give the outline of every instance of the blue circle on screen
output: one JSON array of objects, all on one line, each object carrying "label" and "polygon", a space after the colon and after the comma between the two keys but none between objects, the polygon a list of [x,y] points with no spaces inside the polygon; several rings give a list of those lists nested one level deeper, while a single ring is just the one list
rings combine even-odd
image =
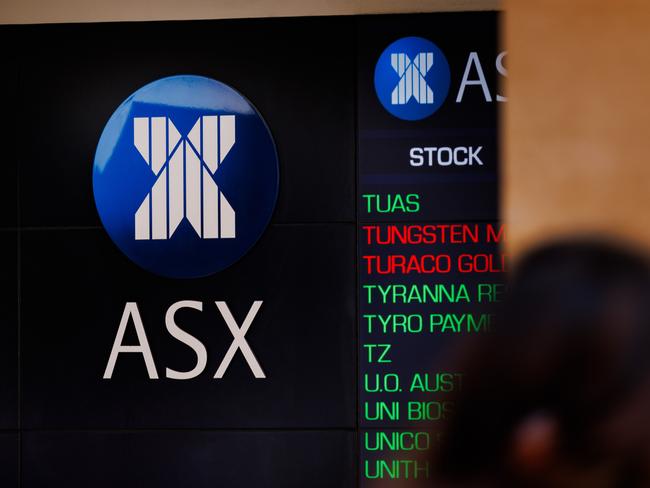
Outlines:
[{"label": "blue circle on screen", "polygon": [[150,272],[173,278],[196,278],[210,275],[231,265],[247,253],[262,235],[273,214],[278,194],[279,168],[276,147],[265,121],[249,101],[234,89],[218,81],[200,76],[184,75],[159,79],[137,90],[118,107],[105,126],[96,149],[93,171],[93,186],[95,202],[102,224],[113,241],[130,260]]},{"label": "blue circle on screen", "polygon": [[375,68],[374,83],[377,97],[387,111],[399,119],[414,121],[428,117],[438,110],[444,102],[449,91],[450,83],[450,67],[444,54],[435,44],[428,40],[420,37],[407,37],[398,40],[389,45],[383,52],[379,58]]}]

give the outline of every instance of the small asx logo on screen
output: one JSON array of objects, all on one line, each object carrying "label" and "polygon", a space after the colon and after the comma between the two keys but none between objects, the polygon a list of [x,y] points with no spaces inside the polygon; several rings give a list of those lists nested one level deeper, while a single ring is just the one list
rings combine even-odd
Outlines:
[{"label": "small asx logo on screen", "polygon": [[398,118],[406,120],[420,120],[433,114],[444,102],[448,94],[450,83],[450,67],[444,54],[438,47],[429,40],[419,37],[407,37],[398,40],[389,45],[381,55],[376,65],[374,80],[376,93],[380,101],[387,111]]},{"label": "small asx logo on screen", "polygon": [[184,75],[160,79],[141,88],[126,99],[111,116],[100,138],[94,159],[93,186],[96,206],[104,227],[118,248],[135,263],[147,270],[166,277],[191,278],[206,276],[222,270],[244,256],[260,237],[270,221],[278,195],[279,173],[277,153],[270,131],[261,116],[248,100],[232,88],[218,81],[200,76]]},{"label": "small asx logo on screen", "polygon": [[[374,79],[375,92],[381,105],[392,115],[402,120],[416,121],[428,118],[441,108],[449,95],[451,80],[451,70],[450,65],[443,51],[432,42],[421,37],[405,37],[393,42],[382,52],[375,66]],[[455,99],[455,103],[461,103],[471,87],[478,90],[478,99],[490,103],[494,101],[505,102],[507,98],[499,94],[493,95],[496,89],[491,88],[484,71],[477,51],[471,51],[468,56]],[[496,72],[503,77],[508,76],[504,64],[504,59],[507,53],[503,51],[498,54],[495,61]]]}]

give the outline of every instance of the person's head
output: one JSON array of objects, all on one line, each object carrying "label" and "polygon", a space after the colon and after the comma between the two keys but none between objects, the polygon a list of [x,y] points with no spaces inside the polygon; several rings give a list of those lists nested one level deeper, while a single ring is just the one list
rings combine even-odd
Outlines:
[{"label": "person's head", "polygon": [[508,295],[497,321],[497,329],[474,348],[463,366],[466,379],[435,460],[438,477],[453,483],[504,486],[646,486],[650,432],[650,272],[645,258],[611,244],[584,240],[549,245],[528,254],[511,275]]}]

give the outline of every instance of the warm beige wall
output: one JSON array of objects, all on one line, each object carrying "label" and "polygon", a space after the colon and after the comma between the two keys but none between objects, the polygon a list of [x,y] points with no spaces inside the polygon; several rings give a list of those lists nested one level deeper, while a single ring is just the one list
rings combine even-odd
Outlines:
[{"label": "warm beige wall", "polygon": [[0,0],[0,23],[44,23],[67,22],[200,19],[319,15],[342,15],[367,13],[414,12],[463,10],[494,10],[499,8],[501,0]]},{"label": "warm beige wall", "polygon": [[509,246],[514,253],[552,233],[595,231],[625,236],[650,247],[650,36],[650,2],[627,0],[506,0],[505,42],[508,48],[508,102],[505,108],[505,128],[503,132],[505,153],[503,213],[510,230]]}]

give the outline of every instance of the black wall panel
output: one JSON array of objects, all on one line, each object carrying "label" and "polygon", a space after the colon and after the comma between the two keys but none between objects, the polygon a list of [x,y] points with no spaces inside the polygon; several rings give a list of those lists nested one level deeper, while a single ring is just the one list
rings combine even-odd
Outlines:
[{"label": "black wall panel", "polygon": [[[3,310],[0,427],[19,430],[1,447],[6,454],[0,476],[18,479],[18,440],[22,436],[22,486],[284,486],[354,486],[355,471],[356,377],[355,334],[355,95],[354,18],[26,26],[1,30],[12,46],[2,58],[8,74],[0,79],[12,117],[3,117],[2,128],[9,145],[0,174],[2,211],[0,216],[2,264],[12,272],[2,276]],[[198,280],[172,280],[152,275],[127,260],[100,225],[92,194],[92,162],[99,137],[114,109],[136,89],[159,78],[180,74],[203,75],[226,83],[245,95],[263,115],[276,142],[280,164],[280,193],[271,225],[249,254],[222,273]],[[126,302],[137,302],[160,379],[149,379],[142,356],[121,354],[111,379],[102,379]],[[264,301],[246,337],[267,378],[255,379],[241,352],[236,353],[223,379],[212,378],[233,339],[215,304],[224,300],[240,325],[255,299]],[[198,338],[208,350],[208,364],[200,377],[184,381],[165,378],[165,369],[190,370],[196,359],[191,349],[171,337],[164,327],[167,307],[181,300],[201,301],[204,311],[182,310],[175,316],[180,326]],[[20,317],[22,380],[19,424],[17,313]],[[138,339],[131,328],[125,341]]]},{"label": "black wall panel", "polygon": [[19,434],[15,432],[0,431],[0,486],[8,488],[12,488],[20,486],[20,476],[19,472],[20,468],[19,453]]},{"label": "black wall panel", "polygon": [[18,406],[18,376],[19,372],[18,363],[18,305],[17,298],[18,288],[17,284],[18,274],[17,266],[18,234],[15,230],[1,230],[0,235],[0,277],[0,429],[17,429],[19,416]]},{"label": "black wall panel", "polygon": [[[307,486],[317,488],[341,487],[350,488],[354,486],[354,455],[353,434],[345,432],[245,432],[237,431],[207,432],[188,431],[184,432],[85,432],[27,433],[23,440],[23,463],[39,469],[24,470],[23,485],[27,488],[42,488],[54,486],[79,487],[169,488],[183,486],[198,488],[224,486],[235,488],[268,487],[303,488]],[[306,473],[319,473],[306,483]]]},{"label": "black wall panel", "polygon": [[21,153],[18,138],[21,132],[21,113],[19,109],[19,52],[6,48],[13,44],[17,38],[19,32],[17,27],[3,26],[0,30],[0,59],[0,93],[2,97],[2,115],[0,119],[0,140],[2,144],[2,150],[0,154],[0,229],[15,228],[18,222],[18,169]]}]

